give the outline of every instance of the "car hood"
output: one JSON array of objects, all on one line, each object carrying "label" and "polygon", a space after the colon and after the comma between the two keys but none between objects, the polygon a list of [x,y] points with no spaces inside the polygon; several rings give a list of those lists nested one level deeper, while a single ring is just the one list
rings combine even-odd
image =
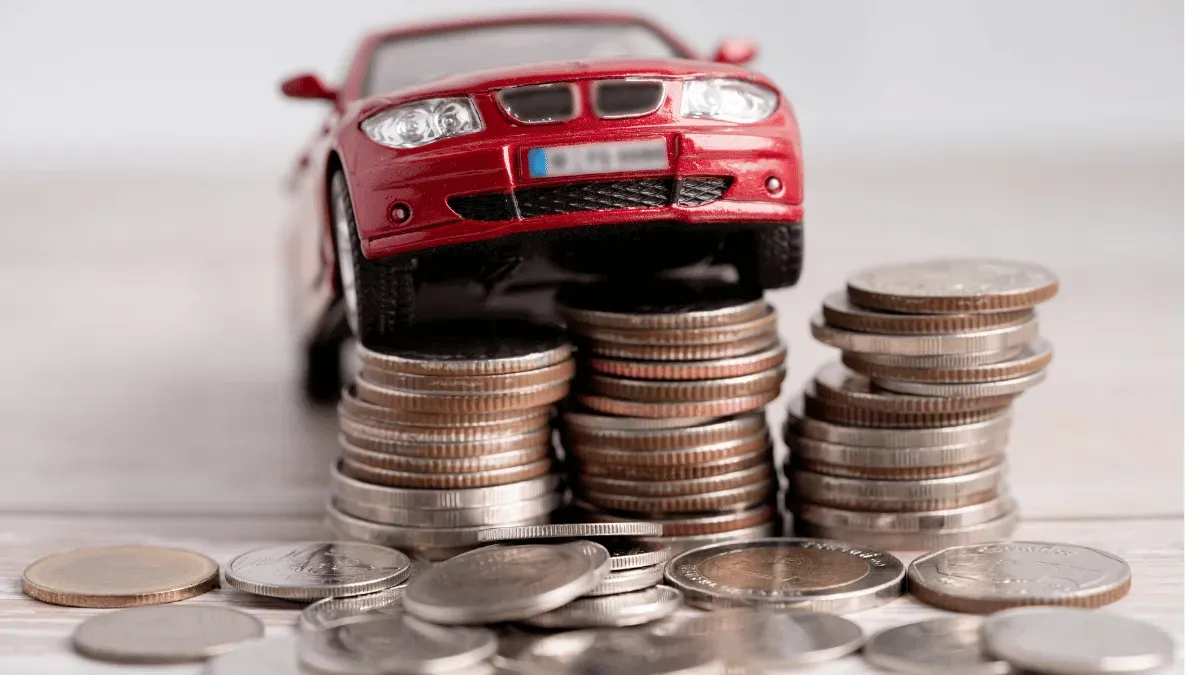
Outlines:
[{"label": "car hood", "polygon": [[381,109],[404,102],[429,98],[485,92],[502,88],[551,82],[624,77],[651,77],[665,79],[676,79],[700,76],[736,77],[772,86],[766,78],[738,66],[705,61],[677,59],[656,59],[652,60],[606,60],[600,61],[578,60],[543,63],[462,73],[435,80],[387,94],[372,97],[362,102],[362,114],[371,114]]}]

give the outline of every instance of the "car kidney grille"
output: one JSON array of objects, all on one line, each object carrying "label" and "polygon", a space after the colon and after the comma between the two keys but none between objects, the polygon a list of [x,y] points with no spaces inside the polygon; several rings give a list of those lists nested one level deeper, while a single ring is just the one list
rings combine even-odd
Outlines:
[{"label": "car kidney grille", "polygon": [[619,209],[664,207],[673,203],[682,206],[697,206],[720,200],[732,182],[729,177],[702,176],[677,179],[668,177],[602,181],[590,181],[519,189],[512,193],[490,193],[449,197],[448,205],[463,219],[480,221],[498,221],[561,214]]},{"label": "car kidney grille", "polygon": [[544,123],[561,121],[573,118],[576,114],[576,98],[573,86],[566,84],[550,84],[508,88],[501,91],[497,98],[501,105],[509,115],[520,122],[531,123]]},{"label": "car kidney grille", "polygon": [[658,81],[638,80],[610,80],[595,82],[592,94],[592,105],[596,115],[602,118],[613,118],[639,116],[656,111],[663,103],[665,92],[663,83]]}]

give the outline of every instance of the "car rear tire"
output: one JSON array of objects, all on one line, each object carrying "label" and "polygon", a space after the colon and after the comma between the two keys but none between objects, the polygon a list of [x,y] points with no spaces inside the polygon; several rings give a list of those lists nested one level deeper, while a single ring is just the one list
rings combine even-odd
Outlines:
[{"label": "car rear tire", "polygon": [[330,184],[331,213],[346,315],[351,330],[365,346],[384,346],[412,322],[416,295],[413,262],[406,259],[390,259],[370,260],[364,255],[344,172],[338,170],[332,176]]},{"label": "car rear tire", "polygon": [[803,267],[804,243],[803,221],[795,223],[776,225],[765,225],[737,234],[733,243],[733,262],[738,271],[740,281],[744,284],[751,284],[764,290],[784,288],[795,285],[800,279]]}]

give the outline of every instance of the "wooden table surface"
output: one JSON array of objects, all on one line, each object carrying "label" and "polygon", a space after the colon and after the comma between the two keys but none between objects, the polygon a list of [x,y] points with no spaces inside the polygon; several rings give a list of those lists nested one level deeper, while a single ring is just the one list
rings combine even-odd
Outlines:
[{"label": "wooden table surface", "polygon": [[[0,265],[0,314],[5,336],[0,365],[9,385],[0,394],[0,673],[98,673],[122,670],[73,655],[67,638],[80,620],[96,611],[47,606],[19,594],[22,568],[41,555],[85,545],[156,543],[189,547],[221,561],[264,543],[325,536],[318,514],[327,495],[327,463],[336,454],[332,411],[307,407],[297,396],[295,365],[283,309],[278,168],[122,170],[106,167],[63,174],[0,170],[0,218],[7,230]],[[1026,518],[1019,537],[1096,546],[1127,558],[1134,570],[1133,591],[1109,610],[1151,621],[1182,638],[1182,235],[1181,164],[1173,153],[1062,158],[1057,155],[842,162],[809,145],[808,265],[801,286],[771,295],[790,346],[787,394],[769,410],[774,425],[781,423],[784,400],[799,391],[810,373],[835,354],[807,337],[806,319],[851,270],[874,263],[946,255],[987,255],[1043,262],[1061,274],[1063,293],[1042,311],[1042,332],[1057,348],[1050,378],[1018,403],[1010,451],[1011,485]],[[222,589],[188,602],[229,604],[261,615],[272,634],[292,629],[296,609]],[[870,631],[937,613],[906,598],[852,617]],[[846,660],[810,672],[865,672],[860,662]],[[138,671],[198,673],[195,665]]]}]

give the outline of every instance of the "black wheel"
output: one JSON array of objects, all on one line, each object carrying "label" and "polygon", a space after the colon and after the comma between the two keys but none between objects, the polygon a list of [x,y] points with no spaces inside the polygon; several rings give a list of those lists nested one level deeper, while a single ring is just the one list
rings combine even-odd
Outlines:
[{"label": "black wheel", "polygon": [[331,179],[330,188],[331,211],[347,320],[351,330],[364,345],[373,346],[385,344],[411,323],[415,306],[414,268],[411,261],[390,259],[368,260],[363,253],[345,176],[338,170]]},{"label": "black wheel", "polygon": [[796,284],[801,276],[803,265],[804,241],[803,221],[793,224],[765,225],[734,235],[732,243],[732,260],[738,271],[740,281],[744,284],[751,284],[765,290],[789,287]]},{"label": "black wheel", "polygon": [[318,341],[308,344],[304,354],[304,390],[308,399],[315,403],[325,404],[336,402],[339,398],[342,386],[341,357],[341,345],[340,341]]}]

